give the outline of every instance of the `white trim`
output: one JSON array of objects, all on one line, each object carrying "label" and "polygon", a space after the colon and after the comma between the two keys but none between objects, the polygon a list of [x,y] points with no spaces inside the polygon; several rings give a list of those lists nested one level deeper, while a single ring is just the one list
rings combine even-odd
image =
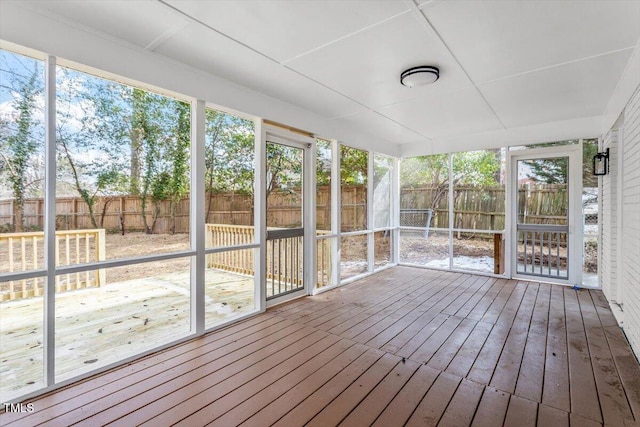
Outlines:
[{"label": "white trim", "polygon": [[397,158],[393,158],[393,173],[391,181],[391,221],[390,223],[391,227],[392,245],[391,262],[395,264],[399,263],[400,243],[399,221],[400,215],[400,160]]},{"label": "white trim", "polygon": [[332,140],[331,186],[331,233],[335,237],[331,244],[331,273],[330,284],[334,287],[340,283],[340,273],[341,241],[340,237],[341,231],[341,204],[340,165],[341,161],[340,150],[340,145],[337,140]]},{"label": "white trim", "polygon": [[[509,230],[505,255],[505,263],[510,267],[509,278],[518,279],[582,286],[582,260],[580,247],[582,243],[581,220],[582,211],[581,206],[582,182],[581,178],[582,162],[582,144],[572,144],[552,147],[507,151],[507,165],[509,173],[507,177],[506,188],[507,201],[505,226]],[[568,179],[569,204],[568,209],[568,246],[567,250],[568,258],[567,262],[568,274],[568,280],[547,278],[524,274],[517,272],[517,261],[516,257],[517,247],[516,241],[517,237],[516,223],[517,219],[517,202],[518,180],[516,162],[521,160],[534,159],[556,158],[557,157],[567,157],[569,162]]]},{"label": "white trim", "polygon": [[[265,301],[265,307],[270,307],[295,298],[300,295],[312,295],[315,287],[316,262],[316,200],[315,195],[316,191],[316,176],[315,139],[271,125],[263,125],[265,138],[263,143],[265,156],[263,166],[260,177],[264,178],[266,174],[266,147],[269,143],[282,145],[302,150],[303,156],[302,214],[303,218],[302,223],[304,231],[303,242],[303,290],[289,293],[281,296],[266,300],[266,267],[262,273],[263,290]],[[263,263],[266,263],[266,236],[266,213],[268,208],[266,190],[266,179],[261,179],[264,195],[261,199],[264,203],[264,227],[265,232],[262,238],[265,249],[260,257]]]},{"label": "white trim", "polygon": [[316,284],[317,276],[316,272],[317,268],[316,218],[317,214],[316,179],[316,141],[314,140],[305,148],[303,148],[304,159],[303,174],[303,225],[304,229],[303,248],[303,272],[305,295],[312,295]]},{"label": "white trim", "polygon": [[259,249],[254,257],[254,270],[255,274],[254,281],[254,296],[256,308],[260,311],[264,311],[267,307],[265,290],[266,284],[266,197],[266,186],[263,178],[266,174],[266,141],[267,137],[265,127],[261,118],[254,121],[255,129],[255,142],[254,146],[255,152],[254,193],[254,234],[255,242],[259,244]]},{"label": "white trim", "polygon": [[[367,222],[366,225],[366,229],[372,231],[374,227],[373,202],[374,194],[374,171],[375,153],[372,151],[368,151],[367,178],[367,188],[366,207],[365,205]],[[367,235],[367,272],[373,272],[374,270],[375,244],[373,231]]]},{"label": "white trim", "polygon": [[214,247],[205,249],[204,253],[209,254],[225,252],[238,250],[249,249],[260,248],[260,245],[257,243],[253,243],[251,244],[244,244],[228,246]]},{"label": "white trim", "polygon": [[62,266],[55,268],[54,273],[55,275],[76,273],[78,272],[91,271],[97,269],[118,267],[136,264],[141,264],[150,262],[167,260],[179,258],[195,256],[197,252],[189,250],[190,251],[183,251],[152,255],[142,256],[135,258],[128,258],[111,260],[66,266]]},{"label": "white trim", "polygon": [[453,259],[454,255],[453,250],[453,230],[455,223],[454,196],[453,173],[453,154],[448,152],[448,221],[449,225],[448,229],[449,239],[449,269],[452,270],[453,268]]},{"label": "white trim", "polygon": [[197,254],[191,259],[190,290],[190,311],[191,331],[198,335],[202,334],[205,329],[205,291],[204,287],[206,262],[205,255],[205,240],[206,236],[205,225],[206,220],[204,204],[205,196],[205,140],[206,128],[205,101],[199,100],[191,103],[191,156],[190,233],[191,249]]},{"label": "white trim", "polygon": [[306,287],[305,283],[305,288],[300,290],[282,295],[268,300],[266,303],[267,309],[277,305],[287,302],[291,301],[291,300],[307,296]]},{"label": "white trim", "polygon": [[55,242],[56,194],[56,62],[55,56],[48,56],[45,65],[45,160],[45,205],[44,228],[44,249],[45,267],[47,271],[46,284],[44,288],[44,327],[43,331],[44,359],[44,385],[49,387],[55,384],[55,295],[56,291],[55,280],[56,261],[55,256],[56,246]]}]

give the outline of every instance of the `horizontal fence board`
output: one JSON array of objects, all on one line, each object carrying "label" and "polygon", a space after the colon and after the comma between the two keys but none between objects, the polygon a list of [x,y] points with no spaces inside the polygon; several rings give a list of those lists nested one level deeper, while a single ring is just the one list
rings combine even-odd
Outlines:
[{"label": "horizontal fence board", "polygon": [[[145,218],[148,227],[152,227],[151,232],[159,234],[189,232],[189,216],[190,202],[188,197],[173,203],[166,199],[155,203],[148,199],[145,205],[140,197],[128,195],[109,197],[99,197],[92,211],[96,224],[92,223],[88,205],[81,198],[65,197],[56,199],[56,219],[57,229],[103,228],[111,232],[120,231],[145,231]],[[455,186],[454,191],[454,227],[465,229],[504,229],[505,196],[504,186],[490,187]],[[553,224],[558,223],[566,216],[567,193],[563,185],[539,185],[519,190],[528,197],[520,197],[520,212],[526,212],[529,223]],[[236,225],[252,225],[254,219],[253,196],[249,194],[223,193],[205,195],[206,222]],[[405,187],[400,190],[400,210],[432,210],[430,228],[449,228],[448,191],[441,186],[424,186],[415,188]],[[270,193],[267,202],[267,221],[272,226],[290,227],[302,224],[301,198],[298,191]],[[366,229],[367,186],[342,186],[341,195],[342,231]],[[44,199],[26,199],[24,206],[24,230],[42,230],[44,222]],[[329,229],[331,215],[330,186],[318,187],[316,194],[317,227],[323,229]],[[0,231],[10,231],[14,229],[14,200],[0,200]]]}]

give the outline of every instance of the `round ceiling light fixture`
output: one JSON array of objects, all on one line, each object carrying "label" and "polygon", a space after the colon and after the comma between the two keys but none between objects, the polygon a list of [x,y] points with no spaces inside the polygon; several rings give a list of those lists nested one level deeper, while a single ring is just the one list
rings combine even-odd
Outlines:
[{"label": "round ceiling light fixture", "polygon": [[439,69],[434,66],[416,66],[408,69],[402,72],[400,77],[400,81],[402,85],[409,87],[421,86],[431,84],[438,80],[439,76]]}]

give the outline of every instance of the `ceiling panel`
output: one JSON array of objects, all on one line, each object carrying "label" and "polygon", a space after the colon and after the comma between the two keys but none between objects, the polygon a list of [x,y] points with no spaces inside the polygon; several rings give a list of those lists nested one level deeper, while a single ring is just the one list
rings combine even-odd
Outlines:
[{"label": "ceiling panel", "polygon": [[438,96],[423,97],[381,108],[378,111],[390,118],[431,138],[459,134],[501,129],[502,125],[474,86],[469,88],[443,93]]},{"label": "ceiling panel", "polygon": [[474,82],[478,83],[634,46],[640,36],[640,1],[463,1],[435,2],[428,3],[422,10],[467,71]]},{"label": "ceiling panel", "polygon": [[[333,88],[372,108],[422,96],[428,96],[430,91],[462,87],[470,85],[469,80],[434,33],[426,29],[415,14],[401,16],[383,24],[368,29],[292,61],[287,65]],[[436,85],[410,89],[401,85],[399,81],[400,73],[407,68],[418,65],[434,65],[440,67],[440,79]]]},{"label": "ceiling panel", "polygon": [[409,10],[408,5],[401,1],[385,0],[371,1],[270,1],[224,1],[168,0],[168,3],[195,18],[264,54],[281,62],[288,60],[318,47]]},{"label": "ceiling panel", "polygon": [[481,85],[480,90],[506,126],[519,126],[584,117],[596,116],[602,114],[613,91],[630,57],[632,49],[623,51],[526,74]]},{"label": "ceiling panel", "polygon": [[132,43],[142,47],[146,47],[159,37],[172,29],[183,27],[187,22],[185,17],[156,1],[152,0],[138,0],[134,1],[118,0],[103,1],[99,0],[68,0],[66,1],[32,1],[22,2],[34,7],[48,11],[83,25]]},{"label": "ceiling panel", "polygon": [[386,140],[394,144],[400,144],[424,141],[429,139],[375,112],[368,110],[368,111],[359,113],[352,115],[335,119],[332,121],[335,123],[357,129],[361,132]]},{"label": "ceiling panel", "polygon": [[299,75],[268,59],[196,23],[192,23],[156,48],[157,52],[210,73],[221,76],[257,91],[309,110],[328,118],[349,114],[365,109],[351,100]]}]

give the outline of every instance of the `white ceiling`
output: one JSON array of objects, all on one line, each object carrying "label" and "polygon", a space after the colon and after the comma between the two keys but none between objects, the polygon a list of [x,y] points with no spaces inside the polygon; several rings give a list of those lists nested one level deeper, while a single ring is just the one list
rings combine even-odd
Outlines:
[{"label": "white ceiling", "polygon": [[[594,123],[604,112],[640,38],[640,1],[534,1],[516,0],[485,1],[405,0],[267,1],[137,0],[133,1],[97,0],[57,1],[27,1],[29,8],[89,28],[236,83],[318,115],[341,128],[411,147],[411,151],[446,151],[447,143],[473,139],[478,135],[537,133],[540,138],[594,136],[600,124]],[[432,64],[441,68],[440,80],[429,86],[410,89],[399,84],[399,74],[407,67]]]}]

